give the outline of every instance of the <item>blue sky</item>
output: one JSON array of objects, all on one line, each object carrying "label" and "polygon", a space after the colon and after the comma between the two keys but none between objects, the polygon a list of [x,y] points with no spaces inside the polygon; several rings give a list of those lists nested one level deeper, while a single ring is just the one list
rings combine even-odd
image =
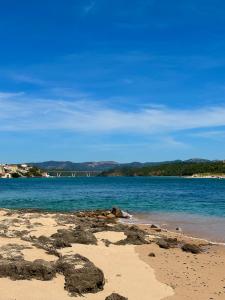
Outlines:
[{"label": "blue sky", "polygon": [[88,161],[92,160],[141,161],[157,161],[201,157],[213,159],[225,159],[225,2],[221,0],[170,1],[162,0],[69,0],[21,1],[10,0],[0,2],[0,141],[1,147],[0,162],[40,161],[52,159],[57,160]]}]

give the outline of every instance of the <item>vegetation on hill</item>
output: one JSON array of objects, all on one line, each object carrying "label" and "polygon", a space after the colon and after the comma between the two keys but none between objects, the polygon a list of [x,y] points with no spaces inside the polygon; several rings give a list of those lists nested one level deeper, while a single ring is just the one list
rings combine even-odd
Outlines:
[{"label": "vegetation on hill", "polygon": [[218,161],[214,162],[187,162],[169,163],[165,164],[148,166],[140,167],[128,167],[116,168],[112,170],[105,171],[100,174],[100,176],[191,176],[195,174],[205,174],[203,173],[212,174],[225,174],[225,163],[222,161]]},{"label": "vegetation on hill", "polygon": [[210,162],[211,161],[205,159],[199,158],[193,158],[186,161],[178,160],[171,161],[151,162],[139,162],[121,163],[113,161],[97,161],[83,162],[59,161],[49,161],[32,163],[28,163],[28,165],[33,166],[34,166],[43,170],[50,171],[94,171],[101,172],[111,170],[117,168],[140,168],[149,166],[153,166],[165,164],[174,164],[188,162],[193,163],[202,162],[202,163],[206,162]]}]

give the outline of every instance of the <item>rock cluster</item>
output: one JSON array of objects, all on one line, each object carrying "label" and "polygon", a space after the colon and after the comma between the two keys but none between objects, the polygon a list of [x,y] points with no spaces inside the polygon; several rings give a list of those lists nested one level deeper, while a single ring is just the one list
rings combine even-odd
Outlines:
[{"label": "rock cluster", "polygon": [[60,245],[63,246],[62,244],[63,242],[68,244],[72,243],[87,244],[91,244],[95,245],[97,244],[97,240],[93,233],[88,230],[84,230],[81,226],[79,226],[72,230],[64,229],[57,230],[59,231],[51,236],[56,242],[55,243],[59,245],[59,248],[61,248]]},{"label": "rock cluster", "polygon": [[184,252],[188,252],[194,254],[198,254],[202,252],[204,250],[199,246],[194,244],[186,243],[179,242],[176,238],[162,238],[157,241],[157,244],[160,248],[167,249],[178,247],[182,249]]},{"label": "rock cluster", "polygon": [[38,280],[47,281],[53,279],[57,273],[63,274],[65,278],[65,284],[64,288],[72,295],[81,295],[85,293],[95,293],[103,289],[105,282],[104,275],[102,271],[98,268],[90,261],[86,258],[80,255],[76,254],[74,255],[67,255],[60,258],[56,261],[56,263],[44,261],[45,260],[38,259],[32,262],[24,260],[16,260],[0,259],[0,277],[8,277],[13,280],[29,280],[34,279]]},{"label": "rock cluster", "polygon": [[127,235],[126,239],[118,241],[119,242],[113,243],[116,245],[128,245],[126,244],[136,245],[149,244],[149,243],[145,238],[145,234],[143,232],[139,231],[134,231],[130,230],[126,233],[125,231],[126,236]]},{"label": "rock cluster", "polygon": [[42,280],[46,281],[47,280],[51,280],[54,276],[55,278],[56,270],[53,264],[43,260],[39,259],[36,260],[32,262],[24,260],[20,260],[14,261],[5,259],[1,259],[0,262],[0,277],[9,277],[10,279],[17,280],[28,280],[33,279]]}]

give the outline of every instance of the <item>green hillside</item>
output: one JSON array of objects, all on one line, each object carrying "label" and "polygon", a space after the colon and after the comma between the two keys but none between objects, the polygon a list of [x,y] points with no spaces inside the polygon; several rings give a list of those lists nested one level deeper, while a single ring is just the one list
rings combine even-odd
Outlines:
[{"label": "green hillside", "polygon": [[116,168],[112,170],[102,172],[99,176],[191,176],[194,174],[225,174],[225,163],[222,161],[217,161],[215,162],[185,162],[171,163],[159,165],[151,166],[147,166],[135,168],[129,167]]}]

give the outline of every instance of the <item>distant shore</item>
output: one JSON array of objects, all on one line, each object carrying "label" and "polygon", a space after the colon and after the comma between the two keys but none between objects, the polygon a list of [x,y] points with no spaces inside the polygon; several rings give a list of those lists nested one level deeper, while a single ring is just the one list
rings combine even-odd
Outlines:
[{"label": "distant shore", "polygon": [[201,173],[197,174],[194,174],[190,176],[183,176],[186,178],[199,178],[214,179],[225,179],[225,174],[216,174]]}]

